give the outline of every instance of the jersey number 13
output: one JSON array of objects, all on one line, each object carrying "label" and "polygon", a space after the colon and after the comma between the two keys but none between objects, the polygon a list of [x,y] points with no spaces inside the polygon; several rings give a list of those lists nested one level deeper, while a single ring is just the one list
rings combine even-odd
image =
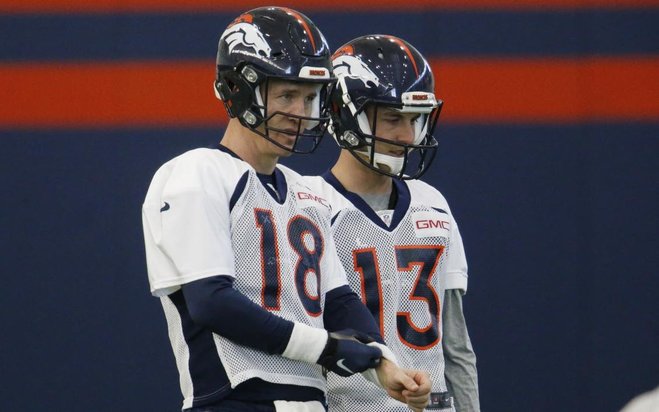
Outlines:
[{"label": "jersey number 13", "polygon": [[[427,325],[420,327],[413,323],[411,313],[407,311],[396,311],[396,326],[398,336],[402,343],[409,347],[419,350],[429,349],[437,345],[440,340],[439,322],[440,318],[440,302],[436,291],[431,281],[444,250],[444,246],[438,245],[408,245],[395,247],[396,267],[403,275],[416,273],[416,278],[408,299],[412,301],[422,301],[426,303],[430,321]],[[361,277],[361,291],[364,302],[380,326],[380,332],[384,336],[382,285],[381,281],[380,268],[375,247],[353,250],[354,269]]]}]

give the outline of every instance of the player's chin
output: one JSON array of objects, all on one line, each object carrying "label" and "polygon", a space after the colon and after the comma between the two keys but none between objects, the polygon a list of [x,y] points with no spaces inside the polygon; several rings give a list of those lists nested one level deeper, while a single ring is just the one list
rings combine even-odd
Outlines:
[{"label": "player's chin", "polygon": [[292,154],[291,152],[296,142],[296,138],[295,134],[281,133],[277,132],[274,137],[276,142],[279,144],[279,148],[281,153],[280,156],[284,157]]},{"label": "player's chin", "polygon": [[292,155],[294,153],[288,150],[282,149],[281,149],[279,153],[278,152],[278,157],[282,158],[283,157],[288,157]]},{"label": "player's chin", "polygon": [[290,156],[294,153],[291,151],[293,146],[292,144],[290,145],[284,144],[279,141],[277,142],[282,146],[280,146],[273,144],[274,148],[274,151],[278,157],[288,157]]}]

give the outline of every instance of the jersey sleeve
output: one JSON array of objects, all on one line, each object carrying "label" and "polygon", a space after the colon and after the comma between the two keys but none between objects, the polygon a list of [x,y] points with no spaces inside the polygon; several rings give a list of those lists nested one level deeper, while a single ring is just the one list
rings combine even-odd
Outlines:
[{"label": "jersey sleeve", "polygon": [[462,303],[462,297],[459,290],[446,290],[442,314],[443,334],[442,345],[444,353],[445,365],[444,373],[449,391],[454,397],[455,406],[458,411],[480,411],[476,358],[467,329]]},{"label": "jersey sleeve", "polygon": [[225,182],[217,174],[212,165],[206,165],[203,158],[189,156],[184,158],[177,158],[159,170],[153,180],[143,207],[143,221],[149,278],[152,295],[160,296],[167,295],[179,289],[182,284],[220,274],[234,276],[234,259],[231,245],[229,200],[225,190],[220,189]]},{"label": "jersey sleeve", "polygon": [[451,213],[450,244],[447,259],[446,282],[446,289],[460,289],[466,292],[468,283],[467,264],[463,243],[457,222]]}]

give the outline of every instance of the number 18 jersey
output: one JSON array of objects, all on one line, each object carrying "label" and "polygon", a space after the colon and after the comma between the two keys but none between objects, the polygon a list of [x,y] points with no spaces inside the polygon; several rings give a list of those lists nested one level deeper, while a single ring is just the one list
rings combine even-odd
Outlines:
[{"label": "number 18 jersey", "polygon": [[146,255],[151,292],[160,297],[168,323],[169,334],[179,370],[181,388],[184,398],[183,408],[206,404],[226,396],[230,390],[253,378],[257,378],[273,384],[292,385],[327,390],[321,366],[266,353],[238,343],[193,323],[181,294],[182,285],[197,280],[220,275],[234,278],[233,287],[256,304],[280,317],[322,329],[325,293],[346,284],[345,274],[336,254],[330,231],[329,210],[322,200],[301,182],[302,176],[283,166],[278,166],[274,172],[275,185],[264,183],[251,166],[223,149],[196,149],[171,160],[159,169],[152,182],[143,207]]},{"label": "number 18 jersey", "polygon": [[[359,295],[375,318],[386,344],[396,354],[400,367],[427,371],[433,383],[432,393],[447,391],[444,375],[441,316],[444,291],[448,289],[467,289],[467,267],[460,233],[446,201],[440,192],[424,182],[415,180],[407,181],[393,180],[398,197],[395,209],[376,213],[357,195],[346,190],[334,176],[328,173],[322,177],[307,178],[316,191],[322,194],[332,207],[332,232],[340,259],[346,272],[350,286]],[[384,390],[356,376],[346,379],[330,374],[328,378],[330,410],[376,412],[409,410],[405,405],[387,396]]]}]

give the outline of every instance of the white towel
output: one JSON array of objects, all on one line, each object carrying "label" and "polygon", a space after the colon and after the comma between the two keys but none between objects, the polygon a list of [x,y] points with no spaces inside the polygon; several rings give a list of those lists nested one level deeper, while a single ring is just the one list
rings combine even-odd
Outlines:
[{"label": "white towel", "polygon": [[275,408],[277,412],[326,412],[325,408],[320,402],[316,401],[303,402],[283,401],[274,401]]}]

